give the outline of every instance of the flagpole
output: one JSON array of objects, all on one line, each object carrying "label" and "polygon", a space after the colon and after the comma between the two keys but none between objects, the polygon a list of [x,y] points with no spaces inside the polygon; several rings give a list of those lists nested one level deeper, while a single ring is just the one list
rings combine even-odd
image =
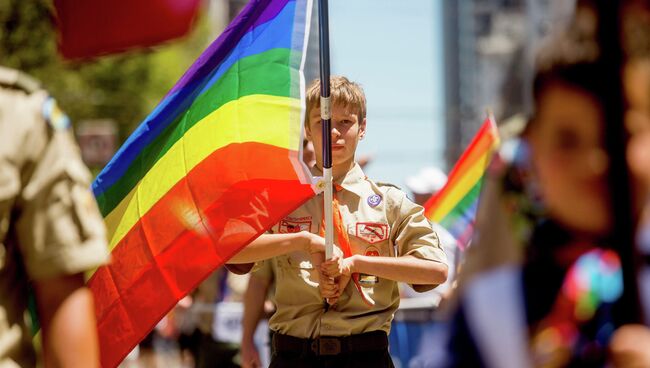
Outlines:
[{"label": "flagpole", "polygon": [[321,92],[320,101],[320,108],[322,124],[323,175],[325,184],[324,193],[324,203],[326,259],[331,259],[333,252],[333,222],[332,205],[333,201],[332,178],[331,132],[330,78],[329,34],[328,15],[328,0],[319,0],[319,43]]}]

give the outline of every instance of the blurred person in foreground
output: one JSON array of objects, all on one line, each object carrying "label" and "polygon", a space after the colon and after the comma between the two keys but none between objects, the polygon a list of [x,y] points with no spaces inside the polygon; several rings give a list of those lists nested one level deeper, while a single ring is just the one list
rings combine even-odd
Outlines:
[{"label": "blurred person in foreground", "polygon": [[[639,295],[646,326],[650,323],[650,203],[650,3],[642,1],[630,1],[624,8],[624,24],[623,28],[624,50],[626,61],[623,72],[623,83],[627,106],[625,117],[625,125],[630,138],[627,147],[626,157],[633,181],[636,200],[634,204],[639,212],[639,222],[636,237],[638,257],[644,259],[638,272]],[[610,344],[614,365],[618,367],[650,367],[650,353],[647,348],[650,344],[650,330],[644,326],[632,325],[621,328]]]},{"label": "blurred person in foreground", "polygon": [[[106,262],[108,257],[104,225],[94,198],[89,189],[91,175],[83,164],[71,132],[68,118],[58,109],[55,101],[30,78],[15,70],[0,67],[0,367],[34,367],[38,364],[47,367],[97,367],[100,362],[92,293],[85,287],[84,272],[92,270]],[[32,335],[39,327],[42,340],[42,359],[36,356]],[[30,319],[30,297],[35,298],[36,312]]]},{"label": "blurred person in foreground", "polygon": [[[241,362],[242,368],[261,368],[263,360],[255,343],[255,333],[260,322],[265,315],[271,315],[275,310],[274,300],[275,288],[275,274],[270,262],[264,262],[251,273],[248,286],[244,295],[244,313],[242,321]],[[269,329],[271,336],[273,332]]]},{"label": "blurred person in foreground", "polygon": [[582,8],[577,12],[574,27],[541,51],[533,87],[535,113],[524,134],[524,143],[513,161],[506,162],[497,156],[488,172],[477,217],[477,236],[468,254],[459,289],[459,307],[454,321],[449,366],[525,367],[530,366],[605,366],[613,364],[648,366],[650,354],[639,347],[650,344],[648,329],[639,325],[621,326],[613,312],[624,288],[620,260],[612,248],[617,240],[611,238],[612,218],[607,184],[608,156],[604,146],[605,121],[602,108],[608,87],[599,73],[594,14],[590,8]]}]

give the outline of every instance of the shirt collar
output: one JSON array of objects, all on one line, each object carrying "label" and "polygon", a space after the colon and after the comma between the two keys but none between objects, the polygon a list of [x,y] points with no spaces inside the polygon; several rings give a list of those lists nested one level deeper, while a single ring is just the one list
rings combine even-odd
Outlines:
[{"label": "shirt collar", "polygon": [[[343,189],[354,193],[362,197],[363,193],[361,191],[360,183],[366,180],[366,177],[358,163],[355,162],[352,168],[342,177],[337,180],[334,180],[334,184],[340,185]],[[316,176],[322,176],[323,174],[321,169],[314,165],[311,170],[312,174]]]}]

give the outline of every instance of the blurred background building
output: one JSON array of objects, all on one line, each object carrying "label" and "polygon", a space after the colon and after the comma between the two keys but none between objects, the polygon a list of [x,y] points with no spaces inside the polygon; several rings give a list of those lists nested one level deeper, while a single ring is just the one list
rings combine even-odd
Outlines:
[{"label": "blurred background building", "polygon": [[485,117],[487,109],[492,110],[499,124],[510,119],[524,120],[531,108],[531,86],[534,64],[534,52],[545,36],[564,26],[573,12],[574,0],[463,0],[459,1],[444,1],[445,102],[446,109],[445,130],[445,159],[448,167],[454,163],[472,138]]}]

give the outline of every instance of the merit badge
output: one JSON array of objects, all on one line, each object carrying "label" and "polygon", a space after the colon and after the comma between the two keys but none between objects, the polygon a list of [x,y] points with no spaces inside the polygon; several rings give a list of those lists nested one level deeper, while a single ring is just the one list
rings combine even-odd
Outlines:
[{"label": "merit badge", "polygon": [[388,224],[382,223],[367,223],[356,223],[356,236],[372,244],[388,239]]},{"label": "merit badge", "polygon": [[279,227],[279,233],[297,233],[301,231],[310,231],[311,225],[311,217],[305,217],[301,218],[286,218],[281,221]]},{"label": "merit badge", "polygon": [[381,203],[382,198],[380,195],[374,194],[367,198],[367,202],[371,207],[375,207]]}]

